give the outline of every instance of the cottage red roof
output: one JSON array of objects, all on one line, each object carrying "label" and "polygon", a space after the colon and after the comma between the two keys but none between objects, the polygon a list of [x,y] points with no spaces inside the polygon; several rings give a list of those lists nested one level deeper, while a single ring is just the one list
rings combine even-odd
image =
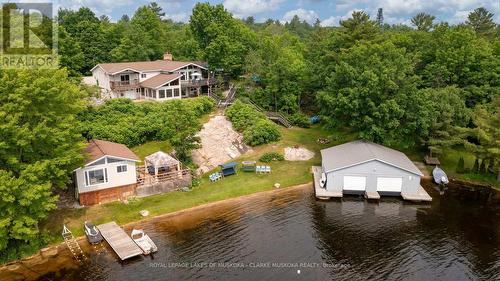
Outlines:
[{"label": "cottage red roof", "polygon": [[85,164],[88,164],[104,156],[111,156],[133,160],[140,161],[139,157],[126,146],[122,144],[112,142],[103,140],[90,140],[85,151],[89,156],[86,160]]}]

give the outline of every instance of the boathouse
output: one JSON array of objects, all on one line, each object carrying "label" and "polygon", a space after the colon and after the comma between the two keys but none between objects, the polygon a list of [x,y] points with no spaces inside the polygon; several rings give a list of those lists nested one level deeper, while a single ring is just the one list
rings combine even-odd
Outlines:
[{"label": "boathouse", "polygon": [[430,197],[420,185],[420,180],[423,174],[404,153],[378,144],[363,140],[358,140],[321,150],[322,162],[322,167],[314,167],[316,196],[325,198],[336,197],[341,197],[345,194],[360,194],[370,199],[379,199],[380,195],[401,196],[405,199],[415,201],[431,201]]}]

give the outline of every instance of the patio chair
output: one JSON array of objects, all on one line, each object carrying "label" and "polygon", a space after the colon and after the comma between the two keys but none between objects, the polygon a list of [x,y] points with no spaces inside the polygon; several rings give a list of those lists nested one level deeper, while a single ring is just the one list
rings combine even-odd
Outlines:
[{"label": "patio chair", "polygon": [[261,173],[262,171],[262,166],[256,166],[255,171],[257,173]]},{"label": "patio chair", "polygon": [[272,167],[268,166],[263,167],[265,168],[265,173],[271,173],[271,168]]}]

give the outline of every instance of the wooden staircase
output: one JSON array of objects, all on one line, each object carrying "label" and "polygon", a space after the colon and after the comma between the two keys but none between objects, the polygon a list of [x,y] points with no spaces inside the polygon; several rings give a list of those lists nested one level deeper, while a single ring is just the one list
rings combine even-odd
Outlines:
[{"label": "wooden staircase", "polygon": [[261,112],[270,120],[283,126],[287,128],[291,128],[292,126],[291,122],[284,116],[281,113],[277,112],[270,111],[266,111],[261,107],[253,102],[249,99],[247,99],[243,101],[251,105],[255,108],[260,112]]},{"label": "wooden staircase", "polygon": [[77,241],[69,229],[64,225],[63,228],[62,236],[64,240],[65,243],[77,261],[82,262],[87,260],[87,256],[84,254]]}]

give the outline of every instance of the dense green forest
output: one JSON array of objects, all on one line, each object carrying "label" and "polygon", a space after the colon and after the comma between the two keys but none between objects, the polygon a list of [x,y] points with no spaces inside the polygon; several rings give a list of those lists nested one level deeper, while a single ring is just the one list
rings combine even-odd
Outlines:
[{"label": "dense green forest", "polygon": [[[61,188],[70,182],[70,172],[82,162],[80,152],[86,137],[99,137],[134,145],[150,140],[169,139],[182,157],[189,157],[189,150],[197,144],[193,133],[199,128],[195,121],[210,105],[175,103],[135,105],[128,101],[112,101],[99,108],[89,107],[85,99],[90,93],[78,82],[98,63],[161,59],[164,52],[171,52],[175,60],[203,60],[208,62],[211,69],[225,73],[238,87],[239,95],[250,99],[265,109],[282,112],[297,124],[307,125],[307,116],[319,114],[325,126],[357,133],[362,138],[400,147],[425,147],[437,154],[451,148],[467,150],[478,158],[474,171],[498,173],[500,146],[500,28],[489,11],[479,8],[470,13],[466,21],[456,25],[436,21],[434,16],[422,12],[411,19],[412,26],[385,24],[380,17],[372,19],[362,11],[353,12],[351,18],[341,21],[339,27],[322,27],[319,21],[311,25],[296,16],[285,24],[271,19],[259,24],[251,17],[244,20],[236,19],[222,5],[196,4],[188,23],[177,23],[164,18],[165,14],[157,3],[138,8],[132,16],[125,15],[115,23],[105,16],[98,17],[88,8],[73,10],[61,9],[58,14],[60,70],[0,70],[0,260],[7,260],[27,254],[44,244],[43,234],[38,230],[38,222],[54,209],[56,199],[51,193],[52,188]],[[245,125],[246,106],[238,104],[230,116],[252,144],[278,139],[274,125],[261,118],[254,126]],[[171,126],[163,127],[162,122],[172,122]],[[264,130],[270,134],[258,135]]]}]

